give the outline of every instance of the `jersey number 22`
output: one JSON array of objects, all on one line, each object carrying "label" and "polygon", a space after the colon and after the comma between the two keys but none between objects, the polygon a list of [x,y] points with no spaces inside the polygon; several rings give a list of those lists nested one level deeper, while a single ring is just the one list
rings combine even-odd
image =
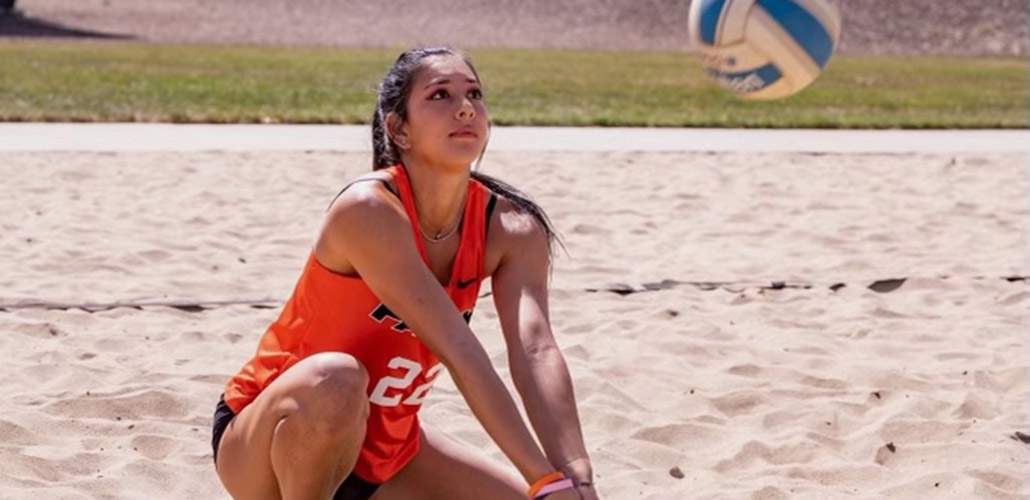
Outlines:
[{"label": "jersey number 22", "polygon": [[[402,369],[407,370],[403,377],[386,376],[380,379],[369,397],[369,402],[382,406],[392,407],[401,404],[402,394],[396,394],[390,397],[386,394],[389,389],[405,390],[411,385],[422,369],[420,364],[412,360],[399,356],[391,359],[388,363],[388,367],[392,369]],[[402,402],[406,405],[421,405],[426,396],[431,388],[436,375],[442,367],[442,363],[437,363],[426,372],[426,383],[419,386]]]}]

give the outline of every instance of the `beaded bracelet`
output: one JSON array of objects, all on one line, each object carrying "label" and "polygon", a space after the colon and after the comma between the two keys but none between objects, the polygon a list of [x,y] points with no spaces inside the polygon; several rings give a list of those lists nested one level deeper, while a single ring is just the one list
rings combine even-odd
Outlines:
[{"label": "beaded bracelet", "polygon": [[539,490],[539,491],[534,499],[540,499],[545,497],[548,495],[556,492],[575,488],[575,485],[571,479],[563,479],[548,484]]},{"label": "beaded bracelet", "polygon": [[565,475],[559,471],[554,471],[543,476],[533,483],[528,492],[528,498],[531,500],[538,498],[538,493],[546,486],[552,483],[566,479]]}]

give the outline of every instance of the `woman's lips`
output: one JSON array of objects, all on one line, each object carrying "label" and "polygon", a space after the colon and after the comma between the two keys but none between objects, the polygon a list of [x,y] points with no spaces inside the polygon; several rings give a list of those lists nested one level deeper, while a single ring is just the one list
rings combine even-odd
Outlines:
[{"label": "woman's lips", "polygon": [[467,131],[462,131],[454,132],[450,134],[451,137],[460,138],[478,138],[478,135],[474,132],[465,130]]}]

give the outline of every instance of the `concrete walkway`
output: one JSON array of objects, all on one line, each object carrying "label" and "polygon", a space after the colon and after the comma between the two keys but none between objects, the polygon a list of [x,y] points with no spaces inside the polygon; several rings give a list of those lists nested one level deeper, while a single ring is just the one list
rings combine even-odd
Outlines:
[{"label": "concrete walkway", "polygon": [[[606,128],[545,127],[495,127],[488,148],[493,151],[619,151],[890,153],[1019,152],[1030,153],[1030,130],[943,130],[939,131],[861,130]],[[369,127],[365,126],[315,125],[285,125],[131,124],[0,123],[0,152],[23,151],[184,151],[370,151]]]}]

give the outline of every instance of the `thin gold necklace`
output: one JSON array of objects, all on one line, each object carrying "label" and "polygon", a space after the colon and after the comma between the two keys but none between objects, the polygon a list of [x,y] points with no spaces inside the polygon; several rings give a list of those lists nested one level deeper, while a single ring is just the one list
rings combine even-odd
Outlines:
[{"label": "thin gold necklace", "polygon": [[446,240],[456,233],[461,221],[460,213],[458,218],[451,229],[444,234],[435,236],[431,236],[425,232],[420,223],[419,225],[419,229],[423,237],[427,240],[434,243]]},{"label": "thin gold necklace", "polygon": [[462,204],[462,209],[451,228],[445,233],[432,236],[426,233],[422,226],[420,220],[418,225],[421,233],[424,238],[430,242],[435,243],[443,241],[449,238],[455,234],[461,223],[464,212],[464,201]]},{"label": "thin gold necklace", "polygon": [[453,236],[461,224],[463,218],[465,206],[467,200],[468,192],[466,188],[466,192],[463,195],[459,213],[452,227],[445,234],[438,234],[434,237],[427,234],[423,228],[420,219],[418,222],[419,231],[425,239],[432,243],[437,243],[445,240]]}]

